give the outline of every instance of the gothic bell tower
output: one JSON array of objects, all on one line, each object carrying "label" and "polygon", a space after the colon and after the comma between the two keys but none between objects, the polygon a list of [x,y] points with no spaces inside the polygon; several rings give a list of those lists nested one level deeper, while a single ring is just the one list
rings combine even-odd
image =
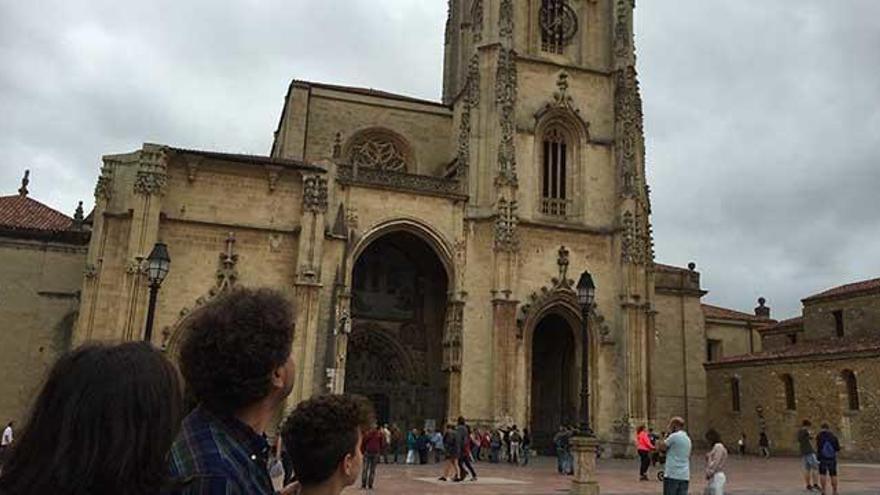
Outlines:
[{"label": "gothic bell tower", "polygon": [[[650,419],[649,357],[653,339],[653,246],[650,222],[650,201],[646,181],[641,99],[636,75],[633,29],[634,0],[450,0],[446,32],[443,101],[454,108],[458,157],[449,171],[464,183],[469,197],[466,219],[476,233],[486,224],[485,238],[492,239],[493,332],[503,335],[533,286],[534,253],[555,252],[561,242],[575,243],[572,270],[588,269],[597,275],[602,288],[597,304],[609,325],[609,346],[603,347],[594,372],[602,377],[604,399],[596,414],[606,430],[626,437],[630,424]],[[511,411],[504,391],[496,389],[496,416]],[[502,357],[510,354],[502,335],[497,352]],[[502,372],[514,363],[501,363],[497,369]]]}]

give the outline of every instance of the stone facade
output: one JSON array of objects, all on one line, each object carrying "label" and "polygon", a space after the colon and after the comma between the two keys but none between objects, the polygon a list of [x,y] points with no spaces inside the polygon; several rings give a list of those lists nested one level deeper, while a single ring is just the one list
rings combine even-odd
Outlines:
[{"label": "stone facade", "polygon": [[0,197],[0,256],[4,261],[0,270],[0,320],[2,327],[0,334],[0,367],[4,381],[0,390],[0,417],[5,421],[14,420],[21,424],[47,371],[58,355],[69,348],[77,312],[89,233],[79,210],[76,218],[71,218],[28,197],[26,182],[22,187],[24,192],[16,196]]},{"label": "stone facade", "polygon": [[709,414],[711,425],[719,430],[726,439],[733,442],[743,431],[750,439],[756,439],[761,431],[766,431],[776,452],[796,454],[795,432],[803,419],[811,419],[815,426],[826,421],[840,437],[845,458],[880,459],[880,450],[873,440],[880,432],[880,335],[876,332],[880,321],[880,278],[839,287],[804,299],[803,317],[784,321],[760,330],[764,340],[764,351],[737,357],[730,357],[706,364],[709,386]]}]

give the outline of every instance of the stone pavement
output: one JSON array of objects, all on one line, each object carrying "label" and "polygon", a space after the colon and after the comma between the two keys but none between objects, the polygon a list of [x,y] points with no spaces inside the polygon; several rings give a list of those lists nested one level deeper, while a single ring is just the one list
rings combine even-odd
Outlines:
[{"label": "stone pavement", "polygon": [[[475,463],[479,478],[477,482],[444,483],[437,480],[443,465],[412,466],[379,464],[377,472],[377,484],[371,494],[380,495],[398,494],[403,495],[526,495],[561,495],[569,489],[571,478],[558,475],[555,470],[555,459],[539,458],[529,467],[515,467],[505,464]],[[799,458],[777,458],[766,460],[750,457],[743,459],[731,456],[727,468],[728,482],[725,494],[804,495]],[[602,494],[662,494],[662,484],[656,481],[637,482],[637,460],[601,460],[599,464],[599,479]],[[842,462],[841,467],[841,495],[880,495],[880,464],[854,463]],[[691,494],[701,495],[706,484],[700,480],[691,486]],[[695,473],[701,473],[704,463],[701,455],[697,455],[692,466]],[[345,490],[344,495],[363,493],[357,485]]]}]

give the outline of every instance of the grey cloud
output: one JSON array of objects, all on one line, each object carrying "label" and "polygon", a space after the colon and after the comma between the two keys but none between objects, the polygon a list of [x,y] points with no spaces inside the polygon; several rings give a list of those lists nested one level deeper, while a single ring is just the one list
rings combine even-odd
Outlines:
[{"label": "grey cloud", "polygon": [[[880,220],[878,215],[880,110],[880,4],[873,0],[736,0],[638,1],[637,27],[658,260],[679,264],[697,260],[712,302],[748,311],[760,294],[769,298],[777,316],[797,314],[800,298],[830,285],[880,275]],[[16,190],[23,168],[31,167],[33,195],[68,213],[81,198],[88,206],[102,154],[131,150],[146,141],[238,152],[267,153],[291,77],[373,87],[434,99],[440,95],[445,2],[418,0],[310,0],[121,2],[106,0],[42,0],[0,3],[0,146],[4,156],[0,179],[7,193]]]}]

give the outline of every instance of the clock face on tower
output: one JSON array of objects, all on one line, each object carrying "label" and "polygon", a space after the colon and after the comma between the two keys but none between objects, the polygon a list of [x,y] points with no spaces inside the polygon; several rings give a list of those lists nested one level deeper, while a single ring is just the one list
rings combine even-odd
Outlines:
[{"label": "clock face on tower", "polygon": [[539,19],[542,35],[543,44],[548,51],[561,52],[561,48],[569,43],[577,33],[578,29],[578,20],[576,12],[569,6],[567,0],[543,0],[539,15]]}]

